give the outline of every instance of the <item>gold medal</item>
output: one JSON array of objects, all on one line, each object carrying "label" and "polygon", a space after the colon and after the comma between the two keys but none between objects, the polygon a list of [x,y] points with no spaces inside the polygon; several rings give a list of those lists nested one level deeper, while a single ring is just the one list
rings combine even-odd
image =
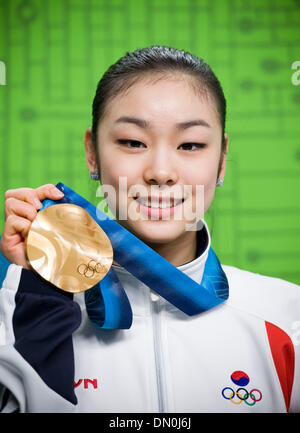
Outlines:
[{"label": "gold medal", "polygon": [[26,254],[31,267],[42,277],[59,288],[68,292],[77,293],[84,291],[92,287],[105,277],[113,263],[113,250],[110,240],[102,229],[89,214],[89,213],[79,206],[71,204],[57,204],[49,207],[39,212],[31,225],[26,241]]}]

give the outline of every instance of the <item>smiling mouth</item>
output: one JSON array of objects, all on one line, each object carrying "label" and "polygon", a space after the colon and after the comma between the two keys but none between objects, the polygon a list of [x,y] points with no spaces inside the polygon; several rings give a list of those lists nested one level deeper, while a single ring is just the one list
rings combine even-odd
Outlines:
[{"label": "smiling mouth", "polygon": [[140,206],[145,207],[152,209],[171,209],[176,207],[180,205],[184,202],[184,198],[180,198],[164,197],[140,197],[136,196],[138,197],[133,197]]},{"label": "smiling mouth", "polygon": [[145,197],[140,196],[134,197],[136,204],[137,202],[138,209],[141,213],[146,219],[155,220],[172,220],[175,215],[181,207],[184,201],[184,198],[160,197],[147,196]]}]

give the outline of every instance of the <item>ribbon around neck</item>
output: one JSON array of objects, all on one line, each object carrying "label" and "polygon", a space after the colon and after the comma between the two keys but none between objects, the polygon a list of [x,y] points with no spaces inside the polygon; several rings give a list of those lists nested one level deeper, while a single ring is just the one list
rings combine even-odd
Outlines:
[{"label": "ribbon around neck", "polygon": [[[195,315],[210,309],[224,302],[229,297],[229,288],[226,276],[215,253],[210,246],[201,283],[199,284],[161,256],[122,226],[64,184],[60,182],[55,186],[65,194],[61,200],[53,201],[48,199],[44,200],[42,210],[54,204],[68,203],[80,206],[87,211],[96,222],[104,231],[111,241],[116,262],[152,290],[189,316]],[[132,322],[132,310],[127,296],[112,266],[106,276],[95,286],[85,292],[86,307],[90,320],[102,329],[130,329]]]}]

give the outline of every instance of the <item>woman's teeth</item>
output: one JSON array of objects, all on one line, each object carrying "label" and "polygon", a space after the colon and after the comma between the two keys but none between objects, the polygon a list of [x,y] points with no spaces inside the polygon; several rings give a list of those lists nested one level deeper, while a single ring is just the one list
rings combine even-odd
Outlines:
[{"label": "woman's teeth", "polygon": [[144,198],[138,197],[140,198],[136,198],[137,202],[143,206],[154,208],[160,208],[164,209],[165,208],[169,208],[174,207],[183,202],[183,199],[179,199],[175,200],[173,199],[159,200],[149,200],[148,198]]}]

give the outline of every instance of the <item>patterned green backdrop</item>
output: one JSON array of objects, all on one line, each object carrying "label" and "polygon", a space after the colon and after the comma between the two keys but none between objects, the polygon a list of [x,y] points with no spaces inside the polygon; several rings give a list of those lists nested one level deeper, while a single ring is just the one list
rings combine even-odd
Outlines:
[{"label": "patterned green backdrop", "polygon": [[[223,263],[300,283],[300,229],[299,225],[300,157],[300,85],[293,85],[291,64],[300,58],[300,1],[293,0],[28,0],[0,0],[0,59],[6,67],[6,84],[0,86],[1,197],[6,189],[24,186],[36,187],[42,184],[62,181],[96,204],[95,187],[89,179],[83,151],[83,133],[91,121],[91,105],[97,83],[106,68],[126,52],[149,45],[161,44],[189,50],[202,57],[211,65],[223,84],[228,103],[227,131],[230,137],[230,149],[226,180],[223,188],[218,189],[212,208],[207,218],[212,230],[213,245]],[[1,230],[4,222],[2,198],[0,204]]]}]

